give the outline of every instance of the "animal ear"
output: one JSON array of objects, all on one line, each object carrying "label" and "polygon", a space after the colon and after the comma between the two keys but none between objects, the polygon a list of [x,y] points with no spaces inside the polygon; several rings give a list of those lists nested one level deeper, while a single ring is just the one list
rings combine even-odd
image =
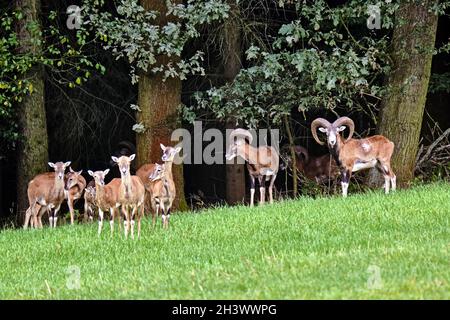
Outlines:
[{"label": "animal ear", "polygon": [[110,169],[107,169],[103,171],[103,172],[105,176],[109,173]]},{"label": "animal ear", "polygon": [[111,159],[115,162],[117,163],[118,162],[118,158],[114,156],[111,156]]},{"label": "animal ear", "polygon": [[68,167],[69,165],[70,167],[71,161],[69,161],[64,163],[64,168]]},{"label": "animal ear", "polygon": [[91,176],[94,176],[94,172],[90,170],[88,170],[88,174]]},{"label": "animal ear", "polygon": [[179,153],[180,152],[182,148],[180,147],[176,147],[175,150],[176,153]]},{"label": "animal ear", "polygon": [[80,171],[76,173],[79,175],[81,175],[83,171],[84,170],[80,170]]},{"label": "animal ear", "polygon": [[158,168],[155,168],[149,173],[147,178],[151,181],[153,176],[155,173],[157,169]]},{"label": "animal ear", "polygon": [[160,142],[160,146],[163,151],[165,151],[166,147],[161,143]]},{"label": "animal ear", "polygon": [[70,167],[69,166],[69,170],[71,173],[75,173],[75,171]]},{"label": "animal ear", "polygon": [[319,127],[318,130],[324,133],[328,132],[327,131],[326,128],[322,127]]},{"label": "animal ear", "polygon": [[134,160],[135,158],[135,154],[131,154],[133,155],[130,155],[129,159],[130,157],[130,161]]},{"label": "animal ear", "polygon": [[338,128],[338,132],[344,131],[346,128],[346,126],[341,126]]},{"label": "animal ear", "polygon": [[55,164],[51,162],[48,162],[48,165],[53,168],[55,167]]}]

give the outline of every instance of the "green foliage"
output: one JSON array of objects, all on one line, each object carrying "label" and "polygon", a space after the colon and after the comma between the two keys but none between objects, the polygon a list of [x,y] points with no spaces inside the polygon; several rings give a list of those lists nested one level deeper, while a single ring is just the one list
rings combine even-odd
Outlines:
[{"label": "green foliage", "polygon": [[[328,109],[335,113],[337,108],[344,109],[348,112],[356,111],[366,113],[376,123],[377,109],[384,91],[382,78],[390,71],[390,59],[389,55],[390,35],[394,22],[394,14],[399,5],[399,1],[373,1],[353,0],[332,8],[326,0],[314,1],[279,1],[280,6],[289,6],[297,12],[295,18],[281,26],[270,50],[264,51],[260,46],[252,45],[246,52],[247,62],[250,66],[242,70],[232,83],[218,88],[214,87],[207,91],[196,93],[194,105],[183,108],[183,116],[190,121],[205,114],[210,114],[223,120],[231,116],[250,127],[256,127],[260,125],[279,125],[285,115],[290,115],[293,109],[297,109],[302,112],[315,108]],[[371,3],[379,6],[381,13],[381,30],[371,30],[367,27],[368,7]],[[441,4],[436,10],[441,12],[446,4]]]},{"label": "green foliage", "polygon": [[[3,230],[0,239],[0,299],[340,299],[448,299],[450,274],[448,260],[450,193],[449,184],[441,183],[402,190],[385,196],[381,190],[364,194],[354,194],[345,199],[339,197],[314,199],[306,197],[253,208],[241,206],[209,209],[200,213],[172,214],[170,230],[162,230],[159,218],[157,228],[152,229],[148,218],[144,219],[141,240],[125,240],[116,233],[110,238],[109,225],[105,223],[102,235],[97,238],[97,224],[69,226],[40,230]],[[367,286],[371,278],[370,265],[380,268],[380,287],[376,289]],[[76,283],[74,267],[79,269],[79,287],[69,286]]]},{"label": "green foliage", "polygon": [[[71,41],[69,35],[64,35],[58,27],[54,25],[43,31],[34,21],[24,23],[24,27],[30,35],[30,44],[21,43],[15,27],[18,23],[23,21],[25,17],[21,11],[16,10],[12,12],[5,12],[0,15],[1,28],[0,33],[0,140],[2,141],[0,153],[5,153],[10,149],[15,147],[16,142],[20,139],[19,130],[16,119],[17,115],[17,105],[28,95],[33,94],[33,85],[28,73],[35,68],[46,67],[60,84],[72,88],[85,82],[92,74],[89,70],[93,69],[93,63],[90,58],[83,53],[84,47],[87,43],[86,38],[86,33],[79,29],[76,34],[76,41]],[[53,12],[48,17],[51,22],[55,23],[57,14]],[[37,50],[25,50],[29,45],[36,46]],[[104,66],[97,65],[104,73]]]},{"label": "green foliage", "polygon": [[429,93],[450,93],[450,72],[446,72],[441,74],[435,73],[431,75],[429,87]]},{"label": "green foliage", "polygon": [[[294,108],[304,111],[313,108],[324,108],[332,110],[339,106],[367,111],[366,105],[373,107],[381,93],[379,83],[375,81],[386,71],[387,59],[386,49],[388,44],[387,27],[392,25],[392,3],[389,9],[381,3],[384,31],[377,33],[365,28],[367,7],[366,1],[351,1],[347,4],[332,8],[324,1],[307,1],[295,5],[297,17],[289,23],[282,25],[278,32],[278,36],[272,44],[272,52],[265,52],[254,45],[246,51],[247,59],[253,66],[242,70],[233,83],[220,88],[213,88],[205,93],[196,95],[197,105],[187,109],[186,114],[190,112],[199,113],[207,111],[222,119],[226,118],[230,115],[252,127],[258,126],[260,122],[279,125],[285,115],[289,115]],[[356,29],[361,32],[357,41],[349,29]]]},{"label": "green foliage", "polygon": [[[203,53],[199,51],[191,56],[182,59],[182,52],[189,41],[200,36],[198,28],[204,24],[210,23],[215,20],[227,18],[229,6],[221,0],[189,0],[183,4],[174,4],[170,1],[166,2],[168,8],[167,16],[172,16],[174,22],[158,23],[166,18],[159,12],[144,9],[136,0],[119,0],[116,12],[108,12],[104,7],[104,0],[84,0],[82,11],[85,17],[84,29],[94,33],[98,39],[103,42],[103,48],[110,51],[118,58],[126,58],[131,66],[132,83],[136,83],[139,78],[137,70],[155,73],[163,72],[164,78],[175,77],[185,79],[188,74],[204,74],[201,64]],[[162,61],[157,58],[162,56],[167,57]]]},{"label": "green foliage", "polygon": [[[117,58],[126,58],[131,66],[132,83],[138,80],[137,71],[163,72],[165,77],[179,77],[184,80],[189,73],[203,74],[202,62],[203,56],[202,52],[197,52],[185,59],[181,58],[184,47],[191,40],[200,35],[198,28],[202,25],[218,19],[226,18],[229,7],[223,1],[215,0],[203,1],[191,0],[177,6],[168,0],[168,14],[177,18],[172,22],[159,25],[160,12],[147,11],[134,0],[123,0],[118,2],[117,11],[112,13],[103,9],[104,1],[85,0],[81,11],[83,22],[80,29],[72,31],[58,25],[56,11],[48,14],[49,26],[43,30],[34,22],[26,23],[25,27],[31,35],[31,43],[38,45],[39,49],[30,53],[22,49],[18,55],[21,45],[13,26],[24,19],[23,13],[19,11],[2,13],[0,17],[1,28],[0,35],[0,120],[2,147],[7,146],[0,151],[5,154],[9,148],[13,148],[19,137],[16,119],[16,106],[28,95],[33,93],[33,87],[27,73],[34,68],[45,66],[52,75],[52,79],[58,84],[72,88],[83,85],[94,72],[106,73],[105,67],[94,60],[87,52],[86,47],[95,41],[100,43],[106,50],[110,50]],[[163,61],[159,61],[158,56],[169,57]]]},{"label": "green foliage", "polygon": [[[14,31],[14,21],[23,18],[21,12],[15,12],[11,14],[2,13],[1,17],[0,46],[0,126],[0,140],[11,143],[17,140],[18,136],[17,124],[13,121],[15,115],[13,106],[14,102],[20,102],[23,98],[23,96],[32,92],[33,88],[28,79],[21,79],[20,75],[25,73],[36,61],[36,57],[29,55],[16,54],[17,47],[19,46],[17,35]],[[2,153],[6,150],[0,150]]]}]

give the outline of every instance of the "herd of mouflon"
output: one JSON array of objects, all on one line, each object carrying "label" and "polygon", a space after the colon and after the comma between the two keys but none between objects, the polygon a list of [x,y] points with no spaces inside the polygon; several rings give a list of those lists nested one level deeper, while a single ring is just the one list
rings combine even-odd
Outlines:
[{"label": "herd of mouflon", "polygon": [[[123,219],[125,237],[134,237],[135,222],[137,222],[137,237],[140,237],[142,219],[145,211],[151,210],[153,227],[161,210],[163,228],[168,228],[172,206],[176,193],[176,187],[172,173],[172,166],[175,156],[181,151],[181,147],[171,147],[160,144],[163,153],[161,159],[163,164],[154,163],[142,165],[133,176],[130,172],[130,165],[135,157],[134,153],[130,156],[110,157],[117,164],[121,177],[113,179],[105,185],[105,178],[109,171],[87,171],[93,179],[87,185],[81,171],[74,171],[70,166],[70,162],[47,163],[55,171],[39,174],[28,183],[29,206],[25,215],[24,227],[42,228],[42,217],[46,212],[49,217],[50,227],[56,227],[59,210],[63,201],[67,200],[70,213],[70,223],[74,224],[74,201],[84,197],[84,216],[91,222],[98,211],[98,234],[101,234],[105,211],[109,217],[111,236],[114,231],[114,222],[117,217],[119,228]],[[322,118],[315,119],[311,125],[312,134],[317,143],[321,145],[327,144],[331,156],[312,157],[303,146],[294,146],[297,155],[294,164],[306,177],[319,182],[324,179],[341,175],[342,196],[346,197],[349,183],[352,172],[375,167],[385,178],[385,193],[396,189],[396,177],[390,165],[390,160],[394,150],[394,144],[384,136],[376,135],[360,139],[353,139],[354,123],[349,117],[341,117],[332,123]],[[256,147],[251,144],[253,137],[248,130],[237,128],[230,133],[230,142],[225,157],[229,161],[239,156],[246,161],[250,179],[250,206],[254,205],[255,186],[257,180],[260,192],[259,203],[265,204],[265,182],[269,181],[269,202],[273,203],[273,186],[280,166],[279,162],[280,156],[273,146],[262,146]],[[317,130],[326,135],[326,142],[319,139]],[[349,129],[348,137],[344,138],[340,133]],[[65,173],[68,167],[70,172]]]}]

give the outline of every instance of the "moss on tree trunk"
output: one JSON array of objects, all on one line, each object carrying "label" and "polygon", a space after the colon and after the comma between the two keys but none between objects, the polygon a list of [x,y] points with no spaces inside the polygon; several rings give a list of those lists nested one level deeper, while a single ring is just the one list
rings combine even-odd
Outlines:
[{"label": "moss on tree trunk", "polygon": [[386,136],[396,144],[392,160],[393,169],[401,186],[407,186],[412,181],[414,174],[415,159],[417,153],[430,75],[432,56],[435,40],[438,17],[432,12],[427,11],[438,1],[419,1],[403,2],[396,14],[396,24],[394,28],[392,43],[392,50],[393,68],[387,77],[388,93],[382,103],[378,129],[379,133]]},{"label": "moss on tree trunk", "polygon": [[[163,81],[163,74],[154,75],[141,73],[138,86],[138,105],[142,111],[137,113],[137,123],[142,122],[145,127],[145,132],[137,134],[136,140],[137,144],[137,157],[138,167],[146,163],[152,163],[161,162],[162,151],[160,147],[160,143],[167,145],[173,145],[170,139],[173,130],[179,127],[180,123],[177,113],[177,109],[181,102],[181,80],[172,78]],[[174,209],[179,210],[187,210],[188,208],[185,198],[184,191],[183,165],[174,165],[173,170],[173,174],[177,192],[176,198],[174,202]],[[156,10],[160,12],[158,22],[162,25],[166,24],[169,19],[174,17],[166,17],[167,8],[164,0],[141,0],[142,6],[148,10]],[[168,60],[167,57],[160,56],[156,65],[166,64]]]},{"label": "moss on tree trunk", "polygon": [[[40,66],[35,66],[23,77],[31,80],[33,88],[33,93],[27,96],[18,105],[18,116],[20,131],[22,137],[18,146],[17,179],[17,204],[18,222],[22,221],[25,211],[28,206],[27,190],[28,182],[37,174],[47,171],[48,153],[48,140],[45,108],[44,99],[44,69]],[[24,19],[19,22],[16,27],[20,43],[20,53],[31,53],[38,54],[41,49],[36,41],[30,40],[37,35],[31,32],[25,26],[32,22],[38,22],[38,18],[40,13],[40,0],[15,0],[15,7],[24,13]]]}]

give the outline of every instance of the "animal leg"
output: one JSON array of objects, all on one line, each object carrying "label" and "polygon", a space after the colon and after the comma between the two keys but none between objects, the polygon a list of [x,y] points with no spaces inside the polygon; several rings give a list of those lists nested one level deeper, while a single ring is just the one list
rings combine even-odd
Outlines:
[{"label": "animal leg", "polygon": [[145,215],[145,204],[143,204],[139,206],[138,219],[138,239],[140,239],[141,227],[141,220]]},{"label": "animal leg", "polygon": [[36,209],[35,210],[34,216],[35,224],[35,228],[43,228],[42,219],[42,217],[45,211],[47,211],[49,216],[50,216],[50,212],[48,212],[48,209],[41,206],[40,206]]},{"label": "animal leg", "polygon": [[273,190],[274,182],[276,178],[276,174],[272,175],[269,186],[269,200],[272,205],[273,202]]},{"label": "animal leg", "polygon": [[265,201],[265,183],[264,176],[259,176],[258,179],[259,184],[260,188],[260,200],[259,204],[262,205],[264,205]]},{"label": "animal leg", "polygon": [[161,204],[162,218],[162,224],[164,229],[166,226],[166,222],[167,224],[166,219],[167,221],[166,213],[166,209],[164,204]]},{"label": "animal leg", "polygon": [[125,238],[126,240],[128,236],[129,226],[129,220],[128,209],[124,204],[122,207],[122,212],[124,216],[124,230]]},{"label": "animal leg", "polygon": [[393,192],[396,188],[396,179],[395,174],[393,174],[392,170],[389,164],[386,164],[386,162],[378,160],[377,168],[383,175],[385,180],[385,184],[384,189],[385,187],[385,193],[388,194],[389,192],[390,185],[392,185]]},{"label": "animal leg", "polygon": [[70,215],[70,222],[72,226],[74,223],[74,214],[73,203],[73,199],[69,194],[68,199],[68,204]]},{"label": "animal leg", "polygon": [[250,192],[250,207],[252,207],[254,206],[254,202],[255,186],[255,177],[251,175],[250,176],[250,185],[251,183]]},{"label": "animal leg", "polygon": [[88,204],[86,200],[85,199],[84,206],[83,223],[87,222],[90,216],[90,214],[89,209],[90,209]]},{"label": "animal leg", "polygon": [[57,215],[60,209],[60,204],[58,207],[54,209],[53,220],[54,226],[52,227],[56,228],[58,216]]},{"label": "animal leg", "polygon": [[145,214],[149,215],[149,212],[152,212],[152,216],[153,215],[151,203],[151,198],[149,193],[146,189],[144,199],[144,216],[145,218]]},{"label": "animal leg", "polygon": [[135,219],[137,208],[135,204],[132,209],[131,216],[131,238],[134,239],[134,231]]},{"label": "animal leg", "polygon": [[36,224],[35,223],[35,216],[33,215],[33,211],[30,209],[31,216],[29,220],[30,228],[37,228]]},{"label": "animal leg", "polygon": [[103,211],[99,208],[98,210],[99,212],[99,216],[98,220],[99,218],[98,232],[98,236],[100,236],[102,230],[103,220],[104,215]]},{"label": "animal leg", "polygon": [[139,214],[137,219],[138,229],[138,233],[137,237],[139,241],[140,238],[141,228],[141,218]]},{"label": "animal leg", "polygon": [[156,205],[155,211],[152,210],[152,226],[155,227],[156,223],[156,218],[158,217],[159,211],[159,205]]},{"label": "animal leg", "polygon": [[152,224],[153,228],[154,228],[156,224],[156,220],[159,215],[159,211],[160,207],[159,203],[157,203],[155,202],[157,201],[153,202],[152,209],[154,208],[151,213],[152,213]]},{"label": "animal leg", "polygon": [[261,187],[259,188],[260,190],[260,203],[258,204],[263,205],[264,205],[265,201],[265,187]]},{"label": "animal leg", "polygon": [[392,191],[395,191],[396,189],[396,178],[395,174],[392,174],[391,179],[390,177],[392,187]]},{"label": "animal leg", "polygon": [[170,212],[170,208],[167,209],[167,206],[164,211],[163,227],[164,229],[168,229],[169,224]]},{"label": "animal leg", "polygon": [[169,210],[168,208],[166,218],[167,223],[166,221],[167,226],[165,227],[169,228],[170,217],[170,213],[171,209],[169,206]]},{"label": "animal leg", "polygon": [[384,164],[386,165],[382,165],[386,168],[387,173],[389,177],[392,188],[392,191],[395,191],[396,189],[396,176],[392,170],[390,164]]},{"label": "animal leg", "polygon": [[388,194],[389,193],[390,185],[390,177],[388,175],[384,175],[385,185],[384,184],[385,194]]},{"label": "animal leg", "polygon": [[[39,224],[39,220],[38,220],[41,207],[41,206],[36,203],[35,202],[31,208],[31,226],[36,229],[40,227]],[[42,226],[42,223],[41,224]]]},{"label": "animal leg", "polygon": [[23,229],[27,229],[29,221],[30,221],[30,219],[32,212],[32,207],[30,206],[26,211],[24,225],[23,224]]},{"label": "animal leg", "polygon": [[53,210],[51,208],[47,208],[47,210],[49,218],[50,228],[54,227],[53,226],[53,221],[54,217],[53,216]]},{"label": "animal leg", "polygon": [[349,170],[345,170],[345,168],[342,172],[342,179],[341,183],[342,189],[342,194],[344,198],[347,197],[348,191],[349,182],[351,175],[351,171]]},{"label": "animal leg", "polygon": [[119,233],[121,233],[122,229],[122,216],[120,210],[117,210],[118,219]]},{"label": "animal leg", "polygon": [[114,223],[115,209],[113,208],[108,209],[110,210],[110,229],[111,237],[113,236],[114,230]]}]

